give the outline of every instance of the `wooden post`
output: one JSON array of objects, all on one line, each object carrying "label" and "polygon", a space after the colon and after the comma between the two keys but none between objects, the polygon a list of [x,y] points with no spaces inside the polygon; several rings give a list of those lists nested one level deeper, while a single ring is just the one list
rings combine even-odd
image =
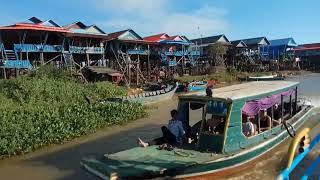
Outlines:
[{"label": "wooden post", "polygon": [[139,84],[139,71],[138,71],[140,67],[140,57],[138,53],[138,60],[136,66],[136,79],[137,77],[136,82],[137,87]]},{"label": "wooden post", "polygon": [[124,60],[128,67],[127,70],[128,68],[128,84],[130,88],[131,82],[131,62],[129,60],[129,56],[130,55],[126,54],[126,59]]},{"label": "wooden post", "polygon": [[296,87],[295,90],[295,101],[294,110],[294,114],[296,114],[298,109],[298,103],[297,105],[298,97],[298,87]]},{"label": "wooden post", "polygon": [[271,116],[273,117],[271,117],[273,121],[274,119],[274,104],[271,109]]},{"label": "wooden post", "polygon": [[259,109],[258,116],[258,133],[260,134],[261,133],[260,126],[260,113],[261,113]]},{"label": "wooden post", "polygon": [[290,118],[291,118],[293,114],[292,105],[292,95],[290,95]]},{"label": "wooden post", "polygon": [[150,72],[151,74],[150,70],[151,72],[150,58],[150,47],[148,43],[148,54],[147,61],[148,67],[147,72],[149,81],[151,81],[151,77]]},{"label": "wooden post", "polygon": [[44,55],[42,51],[40,54],[40,58],[41,64],[44,64]]},{"label": "wooden post", "polygon": [[89,63],[90,59],[89,55],[90,54],[86,53],[87,63],[88,68],[90,65],[90,61]]},{"label": "wooden post", "polygon": [[4,79],[7,79],[6,74],[6,68],[4,66],[3,69]]},{"label": "wooden post", "polygon": [[284,114],[284,104],[283,100],[284,102],[283,95],[281,95],[281,118],[282,122],[284,122],[284,118],[283,120]]}]

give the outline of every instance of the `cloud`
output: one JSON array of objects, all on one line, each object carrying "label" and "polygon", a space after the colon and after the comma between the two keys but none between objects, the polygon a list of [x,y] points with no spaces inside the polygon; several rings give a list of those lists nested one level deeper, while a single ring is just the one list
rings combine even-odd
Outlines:
[{"label": "cloud", "polygon": [[143,36],[165,32],[171,35],[185,35],[191,38],[198,37],[201,35],[213,35],[225,32],[228,28],[228,23],[225,18],[227,11],[210,5],[205,5],[198,8],[192,7],[187,11],[183,11],[175,9],[176,5],[173,1],[165,0],[97,0],[99,3],[98,9],[110,12],[110,18],[102,22],[98,22],[97,24],[101,24],[109,33],[112,30],[118,30],[131,28]]}]

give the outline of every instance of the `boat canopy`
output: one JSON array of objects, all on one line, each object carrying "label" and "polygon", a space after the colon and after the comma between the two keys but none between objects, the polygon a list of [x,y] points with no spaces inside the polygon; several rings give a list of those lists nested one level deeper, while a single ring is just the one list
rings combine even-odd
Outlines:
[{"label": "boat canopy", "polygon": [[243,108],[243,114],[247,115],[248,116],[252,116],[256,115],[263,109],[268,109],[275,105],[276,104],[280,104],[281,102],[281,97],[283,96],[287,96],[287,97],[295,94],[295,90],[291,89],[287,91],[286,91],[276,94],[260,99],[256,100],[248,101]]},{"label": "boat canopy", "polygon": [[[221,88],[213,89],[213,93],[212,98],[225,99],[236,100],[245,98],[249,98],[256,99],[257,96],[261,97],[282,92],[288,90],[292,87],[296,86],[300,83],[297,82],[287,81],[257,81],[253,82],[250,82],[241,84],[233,85]],[[200,98],[199,96],[204,96],[206,92],[194,92],[196,93],[191,93],[187,95],[180,96],[181,99],[187,98],[186,99],[199,97]]]}]

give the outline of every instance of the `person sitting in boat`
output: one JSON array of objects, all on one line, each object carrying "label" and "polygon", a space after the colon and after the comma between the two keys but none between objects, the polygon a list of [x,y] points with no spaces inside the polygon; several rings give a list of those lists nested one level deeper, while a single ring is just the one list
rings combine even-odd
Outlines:
[{"label": "person sitting in boat", "polygon": [[271,124],[272,120],[271,117],[267,114],[267,110],[265,109],[264,109],[262,114],[260,118],[260,130],[262,131],[271,130],[271,126],[272,122]]},{"label": "person sitting in boat", "polygon": [[273,126],[275,126],[280,125],[282,121],[281,116],[281,109],[280,109],[278,104],[275,104],[274,106],[273,113],[274,113],[273,115],[274,119],[272,121]]},{"label": "person sitting in boat", "polygon": [[222,134],[224,133],[225,125],[225,118],[223,117],[219,117],[215,127],[214,128],[214,132],[217,134]]},{"label": "person sitting in boat", "polygon": [[242,131],[243,129],[243,134],[248,137],[255,135],[255,127],[253,123],[252,124],[252,119],[251,117],[247,117],[246,120],[247,121],[243,124],[243,128]]},{"label": "person sitting in boat", "polygon": [[161,137],[148,142],[145,142],[138,138],[138,142],[140,146],[145,147],[147,147],[153,145],[162,145],[166,144],[173,145],[180,145],[182,144],[185,137],[185,131],[184,131],[182,122],[179,120],[178,119],[178,112],[177,110],[173,110],[172,109],[171,114],[172,119],[169,121],[168,126],[169,127],[163,126],[161,128],[163,136]]}]

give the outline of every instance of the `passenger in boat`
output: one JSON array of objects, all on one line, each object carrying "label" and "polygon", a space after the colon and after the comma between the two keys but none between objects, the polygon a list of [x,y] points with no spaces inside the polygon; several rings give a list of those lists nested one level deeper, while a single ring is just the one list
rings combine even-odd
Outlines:
[{"label": "passenger in boat", "polygon": [[251,117],[247,117],[246,120],[247,121],[243,124],[243,128],[242,131],[243,129],[243,134],[248,137],[255,135],[255,127],[253,123],[252,124],[252,119]]},{"label": "passenger in boat", "polygon": [[174,145],[181,145],[183,142],[185,138],[185,131],[184,131],[182,122],[179,120],[178,119],[178,111],[176,110],[172,110],[171,113],[172,120],[169,120],[168,127],[164,126],[161,127],[161,128],[163,135],[162,137],[155,139],[149,142],[145,142],[138,138],[138,142],[140,146],[145,147],[153,145],[161,145],[165,144]]},{"label": "passenger in boat", "polygon": [[225,118],[223,117],[216,116],[212,116],[212,118],[208,120],[207,119],[207,123],[208,131],[213,133],[216,134],[223,134],[225,125]]},{"label": "passenger in boat", "polygon": [[217,125],[215,126],[214,131],[216,134],[223,134],[224,133],[225,123],[225,118],[223,117],[219,117],[218,122],[217,120]]},{"label": "passenger in boat", "polygon": [[267,111],[268,110],[264,109],[262,114],[260,118],[260,130],[262,131],[271,130],[271,124],[272,120],[270,116],[268,116]]},{"label": "passenger in boat", "polygon": [[280,109],[278,104],[275,104],[274,106],[273,113],[274,113],[273,115],[274,119],[272,121],[273,126],[275,126],[280,125],[282,120],[281,117],[281,109]]}]

